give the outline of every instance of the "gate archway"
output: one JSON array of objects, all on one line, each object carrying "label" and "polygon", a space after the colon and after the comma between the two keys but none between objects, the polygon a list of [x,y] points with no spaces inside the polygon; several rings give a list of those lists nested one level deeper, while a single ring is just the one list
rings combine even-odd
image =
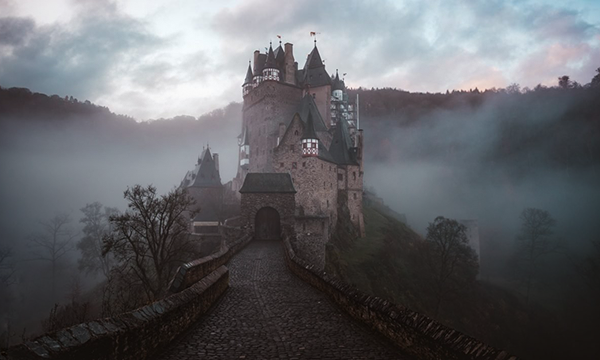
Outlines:
[{"label": "gate archway", "polygon": [[271,207],[264,207],[256,212],[254,230],[255,228],[255,233],[254,237],[258,240],[276,240],[280,239],[281,229],[280,219],[280,215],[278,211]]}]

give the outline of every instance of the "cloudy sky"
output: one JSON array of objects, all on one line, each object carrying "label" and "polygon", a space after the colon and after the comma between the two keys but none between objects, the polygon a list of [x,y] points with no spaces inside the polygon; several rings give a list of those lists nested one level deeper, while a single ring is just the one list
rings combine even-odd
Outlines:
[{"label": "cloudy sky", "polygon": [[270,40],[276,45],[280,34],[284,42],[293,42],[296,60],[302,65],[313,44],[310,31],[318,32],[318,46],[330,74],[337,68],[346,75],[347,84],[354,87],[392,87],[418,92],[438,92],[454,89],[504,87],[514,82],[531,88],[538,84],[554,85],[558,76],[567,74],[580,83],[588,83],[600,65],[600,0],[516,0],[510,1],[478,0],[379,0],[375,1],[271,0],[0,0],[0,87],[18,86],[49,94],[69,95],[109,107],[112,111],[130,115],[140,120],[185,114],[197,116],[233,101],[241,101],[241,84],[253,50],[268,47]]}]

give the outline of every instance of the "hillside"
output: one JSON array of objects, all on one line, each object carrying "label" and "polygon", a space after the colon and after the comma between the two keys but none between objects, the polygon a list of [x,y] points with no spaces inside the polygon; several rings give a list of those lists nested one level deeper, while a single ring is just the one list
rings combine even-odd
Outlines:
[{"label": "hillside", "polygon": [[426,240],[391,215],[393,211],[385,206],[373,193],[366,193],[364,211],[367,237],[356,239],[352,244],[344,246],[330,246],[327,270],[367,293],[381,297],[425,314],[449,326],[494,346],[530,359],[561,359],[578,354],[583,359],[593,350],[589,348],[590,344],[577,348],[578,337],[567,330],[567,325],[538,303],[529,307],[515,293],[488,282],[479,280],[453,294],[444,301],[442,311],[436,316],[434,312],[433,284],[429,276],[429,269],[424,262]]}]

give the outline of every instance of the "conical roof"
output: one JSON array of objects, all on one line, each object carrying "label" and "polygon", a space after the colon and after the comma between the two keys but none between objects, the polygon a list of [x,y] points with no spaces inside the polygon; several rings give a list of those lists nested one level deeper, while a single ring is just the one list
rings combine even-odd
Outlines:
[{"label": "conical roof", "polygon": [[329,151],[331,155],[337,164],[342,165],[358,165],[354,155],[351,151],[352,143],[347,125],[346,120],[343,119],[337,122],[336,126],[330,147]]},{"label": "conical roof", "polygon": [[270,45],[265,66],[264,69],[271,68],[278,69],[276,59],[271,45]]},{"label": "conical roof", "polygon": [[344,81],[339,78],[338,70],[336,68],[336,73],[335,77],[333,81],[332,90],[344,90],[345,88],[345,86]]},{"label": "conical roof", "polygon": [[315,45],[308,57],[304,68],[307,69],[315,69],[320,67],[324,67],[324,65],[317,47],[316,44]]},{"label": "conical roof", "polygon": [[314,128],[314,124],[312,114],[309,112],[307,121],[306,121],[303,132],[302,139],[318,139]]},{"label": "conical roof", "polygon": [[243,85],[250,84],[253,82],[253,75],[251,65],[249,61],[247,72],[244,83]]},{"label": "conical roof", "polygon": [[217,170],[215,162],[208,146],[204,151],[201,157],[201,162],[197,173],[191,187],[218,187],[222,186],[219,171]]},{"label": "conical roof", "polygon": [[309,86],[314,87],[322,86],[331,84],[331,79],[329,75],[326,70],[318,50],[315,43],[315,45],[308,57],[306,63],[302,72],[302,83]]}]

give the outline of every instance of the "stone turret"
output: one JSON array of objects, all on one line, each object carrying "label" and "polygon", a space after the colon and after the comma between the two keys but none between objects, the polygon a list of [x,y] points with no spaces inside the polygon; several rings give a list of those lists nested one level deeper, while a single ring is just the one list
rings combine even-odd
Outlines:
[{"label": "stone turret", "polygon": [[245,80],[242,86],[243,88],[243,96],[245,96],[250,92],[253,87],[253,77],[254,77],[251,66],[250,62],[249,61],[247,72],[245,79]]},{"label": "stone turret", "polygon": [[271,45],[270,45],[265,65],[262,72],[263,76],[263,81],[280,81],[280,70],[278,69],[276,59]]},{"label": "stone turret", "polygon": [[319,139],[315,132],[313,119],[311,113],[309,113],[308,117],[303,133],[301,140],[302,148],[302,157],[318,157],[319,153]]}]

